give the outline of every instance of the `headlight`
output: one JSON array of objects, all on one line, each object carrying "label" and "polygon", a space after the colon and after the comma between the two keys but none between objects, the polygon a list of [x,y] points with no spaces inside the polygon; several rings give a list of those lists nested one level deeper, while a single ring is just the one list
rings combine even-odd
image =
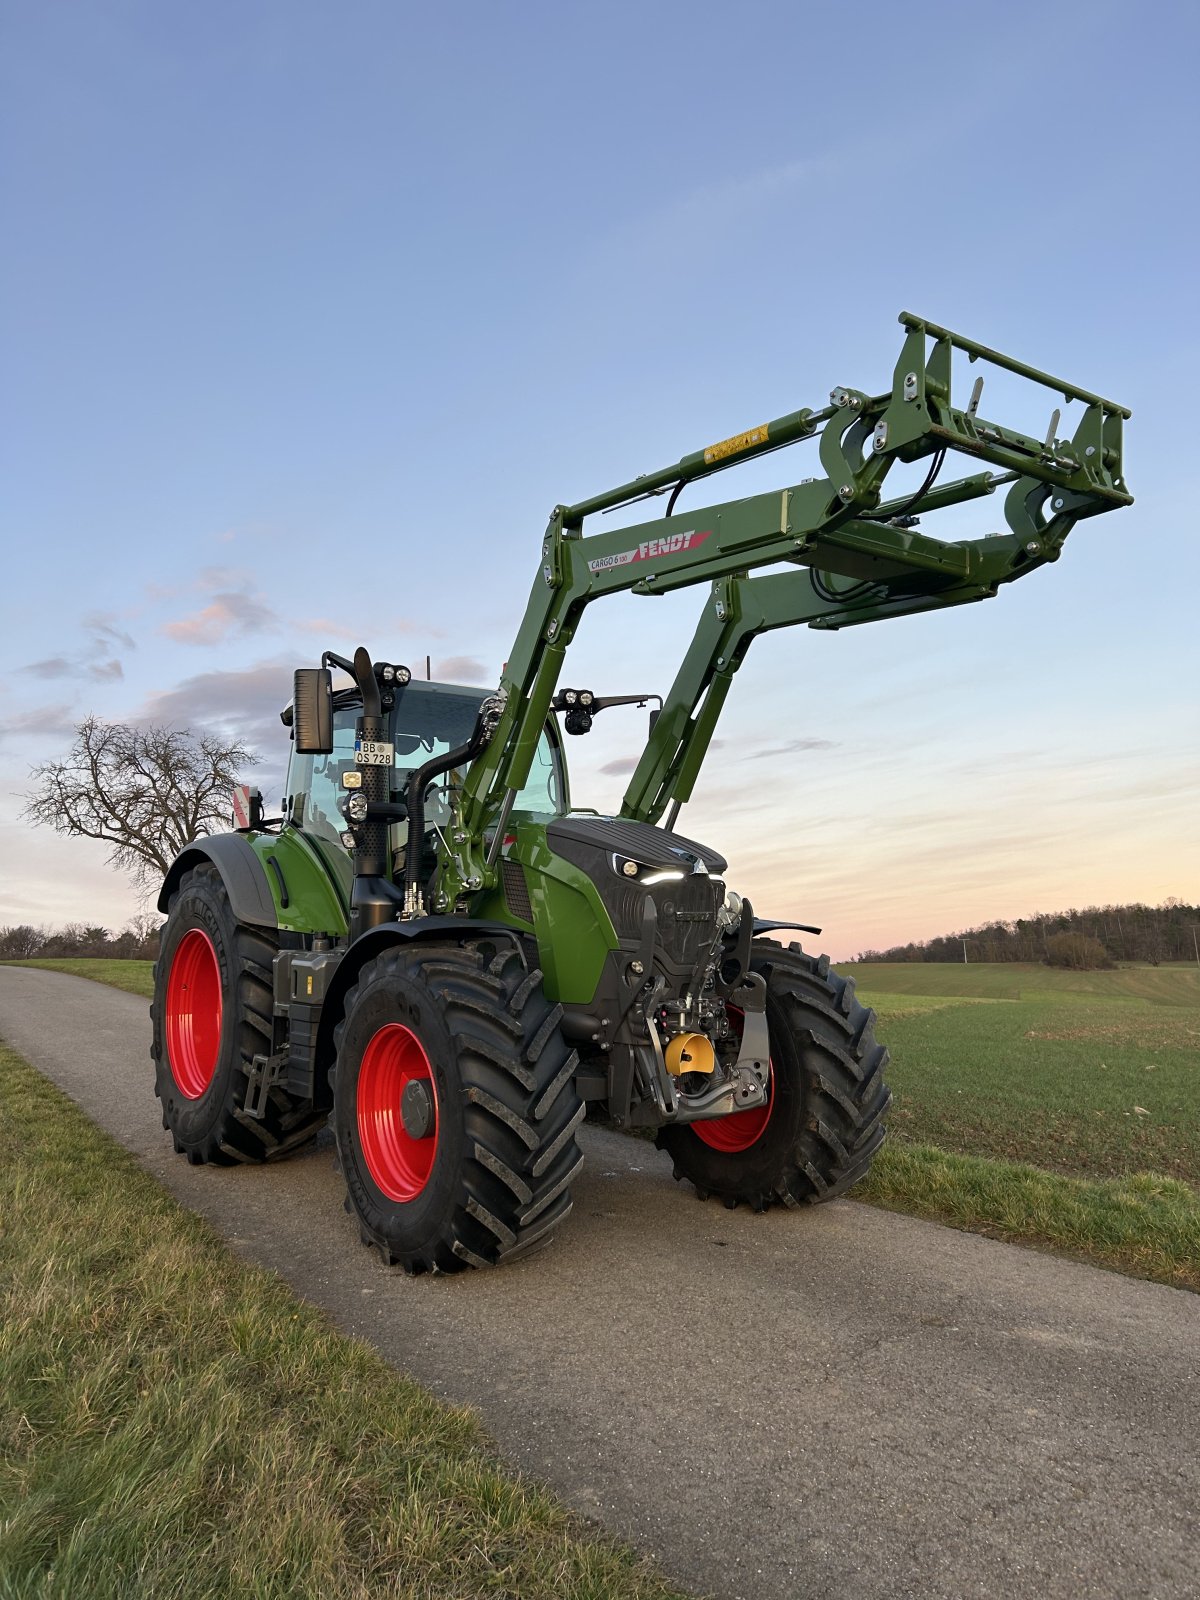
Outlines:
[{"label": "headlight", "polygon": [[689,874],[682,868],[668,868],[652,866],[633,859],[614,855],[612,859],[614,868],[624,878],[636,880],[640,884],[648,887],[661,882],[684,879]]}]

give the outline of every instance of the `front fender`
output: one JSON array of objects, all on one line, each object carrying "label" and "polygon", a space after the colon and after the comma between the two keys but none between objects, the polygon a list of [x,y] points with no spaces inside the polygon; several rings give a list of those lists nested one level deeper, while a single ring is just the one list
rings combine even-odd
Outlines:
[{"label": "front fender", "polygon": [[367,930],[345,952],[330,983],[321,1011],[318,1027],[315,1062],[318,1074],[332,1066],[334,1057],[333,1033],[343,1014],[345,997],[364,965],[389,946],[416,940],[424,942],[448,942],[475,935],[492,935],[514,944],[528,963],[521,937],[515,930],[501,923],[477,921],[451,916],[431,916],[403,922],[388,922]]}]

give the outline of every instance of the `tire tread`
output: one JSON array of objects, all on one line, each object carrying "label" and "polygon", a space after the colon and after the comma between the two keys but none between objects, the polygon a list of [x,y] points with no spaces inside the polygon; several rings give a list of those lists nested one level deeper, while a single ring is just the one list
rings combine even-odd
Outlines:
[{"label": "tire tread", "polygon": [[827,956],[812,957],[796,942],[785,948],[774,940],[757,939],[752,946],[752,968],[766,978],[769,997],[781,1015],[800,1061],[802,1108],[792,1148],[781,1152],[774,1171],[765,1172],[752,1152],[721,1153],[707,1147],[690,1128],[664,1128],[657,1141],[674,1157],[676,1174],[689,1179],[702,1198],[714,1193],[728,1205],[744,1201],[759,1211],[771,1205],[817,1204],[843,1195],[865,1175],[885,1136],[884,1118],[892,1098],[882,1075],[890,1057],[874,1036],[874,1012],[857,999],[854,980],[834,972]]},{"label": "tire tread", "polygon": [[335,1061],[329,1077],[335,1092],[348,1019],[365,988],[393,975],[424,987],[437,1004],[453,1045],[461,1087],[466,1151],[446,1215],[438,1225],[434,1241],[417,1248],[402,1248],[375,1217],[358,1215],[365,1240],[396,1259],[409,1273],[448,1272],[512,1261],[547,1243],[571,1209],[569,1187],[583,1163],[576,1136],[585,1109],[574,1084],[579,1059],[561,1032],[562,1008],[544,995],[541,971],[528,968],[513,946],[493,951],[465,933],[461,943],[422,947],[419,943],[393,947],[366,964],[346,998],[345,1012],[334,1033]]},{"label": "tire tread", "polygon": [[[325,1114],[276,1085],[269,1091],[262,1119],[253,1118],[245,1109],[249,1086],[249,1067],[253,1056],[269,1053],[273,1030],[273,961],[280,944],[266,929],[235,923],[230,957],[236,973],[234,983],[238,1033],[237,1051],[226,1095],[211,1129],[203,1138],[188,1144],[175,1135],[175,1148],[193,1164],[234,1165],[282,1159],[313,1139],[325,1121]],[[155,964],[155,997],[149,1009],[154,1028],[150,1055],[155,1064],[155,1093],[162,1103],[164,1128],[174,1129],[170,1114],[179,1094],[167,1059],[164,1026],[166,971],[161,960]],[[168,921],[190,889],[199,887],[210,896],[228,898],[218,868],[204,861],[184,874],[168,908]]]}]

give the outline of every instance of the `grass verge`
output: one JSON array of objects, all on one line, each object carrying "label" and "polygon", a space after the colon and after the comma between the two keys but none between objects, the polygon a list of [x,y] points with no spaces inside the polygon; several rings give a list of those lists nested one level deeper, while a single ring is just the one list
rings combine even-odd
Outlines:
[{"label": "grass verge", "polygon": [[866,1180],[853,1190],[854,1198],[991,1237],[1044,1247],[1136,1276],[1200,1292],[1200,1194],[1186,1182],[1153,1172],[1100,1180],[1064,1176],[1025,1163],[946,1152],[931,1146],[892,1141],[880,1152]]},{"label": "grass verge", "polygon": [[5,964],[62,972],[100,982],[149,999],[153,997],[153,963],[147,960],[127,960],[96,958],[52,958],[12,961]]},{"label": "grass verge", "polygon": [[112,1141],[14,1053],[0,1045],[0,1593],[8,1600],[105,1597],[365,1600],[365,1596],[502,1596],[658,1600],[677,1595],[642,1560],[581,1526],[547,1491],[502,1469],[489,1452],[472,1413],[445,1406],[391,1370],[369,1346],[341,1335],[273,1275],[237,1261],[207,1224],[183,1210]]}]

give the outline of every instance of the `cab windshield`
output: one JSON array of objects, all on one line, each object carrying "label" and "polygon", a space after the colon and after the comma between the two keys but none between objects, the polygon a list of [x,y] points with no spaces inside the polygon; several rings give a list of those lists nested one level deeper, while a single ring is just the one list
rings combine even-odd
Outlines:
[{"label": "cab windshield", "polygon": [[[407,773],[468,740],[473,730],[479,707],[488,691],[413,681],[398,696],[392,715],[391,737],[395,748],[394,764],[397,774]],[[544,730],[537,746],[527,782],[514,801],[514,810],[553,815],[562,814],[565,809],[560,755]],[[437,783],[457,787],[464,779],[465,769],[457,768]],[[403,779],[398,777],[395,787],[402,787]]]}]

